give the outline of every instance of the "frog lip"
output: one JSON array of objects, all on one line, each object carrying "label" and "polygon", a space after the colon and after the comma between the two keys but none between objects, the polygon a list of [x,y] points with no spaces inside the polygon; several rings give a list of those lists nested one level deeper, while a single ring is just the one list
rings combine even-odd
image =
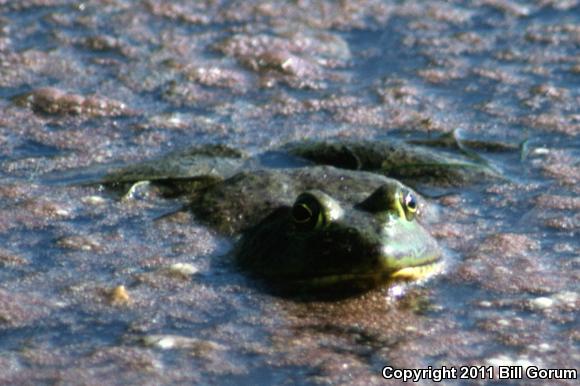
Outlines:
[{"label": "frog lip", "polygon": [[441,255],[437,254],[427,260],[423,260],[415,265],[409,265],[388,271],[380,269],[366,272],[335,273],[307,276],[289,276],[281,275],[286,281],[296,284],[300,284],[309,288],[324,288],[342,284],[353,283],[365,283],[361,287],[371,287],[382,282],[386,283],[390,280],[407,280],[412,281],[426,279],[439,273],[443,270],[444,264]]},{"label": "frog lip", "polygon": [[386,265],[369,270],[359,271],[355,269],[351,272],[337,272],[322,274],[315,274],[308,276],[302,274],[295,277],[287,276],[289,280],[296,280],[300,282],[310,282],[322,287],[329,284],[338,283],[354,282],[367,280],[370,282],[385,282],[391,279],[399,279],[418,280],[429,277],[437,273],[441,272],[444,266],[444,260],[440,250],[436,250],[422,256],[414,261],[407,262],[403,265],[398,266],[387,258],[382,261],[390,261]]},{"label": "frog lip", "polygon": [[346,297],[361,293],[378,286],[387,285],[402,281],[415,282],[420,283],[429,279],[443,271],[444,266],[442,262],[438,261],[432,263],[414,267],[407,267],[389,274],[385,272],[362,273],[352,274],[334,274],[315,276],[304,278],[284,278],[287,280],[276,281],[276,285],[269,281],[269,287],[288,295],[300,294],[317,298],[318,296],[336,298]]},{"label": "frog lip", "polygon": [[393,248],[390,244],[385,244],[378,247],[377,254],[385,270],[396,271],[405,268],[410,268],[424,266],[438,261],[442,259],[442,251],[432,237],[427,234],[424,245],[417,248],[406,247],[402,248]]},{"label": "frog lip", "polygon": [[410,280],[420,280],[428,278],[436,274],[441,272],[444,268],[444,263],[440,256],[435,257],[437,258],[427,260],[415,265],[403,267],[395,271],[391,274],[391,278],[397,279]]}]

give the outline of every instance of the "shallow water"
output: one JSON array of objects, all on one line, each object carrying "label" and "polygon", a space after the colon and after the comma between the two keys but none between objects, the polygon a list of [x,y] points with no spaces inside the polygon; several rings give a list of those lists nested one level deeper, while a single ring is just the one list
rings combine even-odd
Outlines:
[{"label": "shallow water", "polygon": [[[382,366],[420,369],[429,366],[493,366],[508,365],[579,369],[579,311],[580,145],[580,6],[577,1],[406,2],[287,2],[105,1],[32,0],[0,2],[0,355],[0,384],[245,383],[382,384]],[[301,138],[425,138],[459,129],[462,138],[525,144],[527,151],[478,152],[506,174],[507,182],[443,191],[425,191],[439,207],[440,217],[430,228],[448,253],[446,272],[417,286],[379,288],[357,297],[331,301],[301,301],[267,294],[252,280],[237,272],[227,254],[234,242],[205,228],[189,213],[172,214],[185,203],[153,196],[126,202],[101,187],[83,185],[83,176],[103,174],[109,165],[121,165],[198,143],[224,143],[257,154]],[[196,272],[177,273],[169,268],[178,263],[189,263]],[[122,284],[129,298],[112,291]]]}]

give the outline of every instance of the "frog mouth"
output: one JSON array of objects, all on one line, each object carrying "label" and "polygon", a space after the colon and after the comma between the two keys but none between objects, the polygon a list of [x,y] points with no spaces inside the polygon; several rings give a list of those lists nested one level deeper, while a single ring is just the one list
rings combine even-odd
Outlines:
[{"label": "frog mouth", "polygon": [[342,285],[347,285],[353,288],[358,288],[362,289],[372,287],[378,283],[386,283],[392,280],[418,281],[427,279],[442,272],[445,266],[442,259],[438,258],[418,265],[403,267],[387,275],[383,272],[377,274],[377,272],[362,274],[358,273],[340,274],[334,274],[298,279],[294,284],[298,283],[302,286],[310,288],[325,288]]},{"label": "frog mouth", "polygon": [[424,264],[414,266],[410,266],[402,268],[396,271],[391,274],[391,278],[395,279],[408,280],[414,281],[426,279],[441,272],[444,268],[444,265],[442,261],[438,259],[438,260],[428,262]]}]

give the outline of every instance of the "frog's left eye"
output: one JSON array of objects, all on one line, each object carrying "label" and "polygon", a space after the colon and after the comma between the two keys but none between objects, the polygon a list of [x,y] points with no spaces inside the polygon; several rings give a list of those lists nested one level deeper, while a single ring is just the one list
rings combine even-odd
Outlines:
[{"label": "frog's left eye", "polygon": [[415,196],[412,192],[407,192],[402,196],[401,201],[401,203],[404,209],[407,220],[411,221],[414,217],[418,208],[418,205],[417,200]]},{"label": "frog's left eye", "polygon": [[324,225],[325,221],[323,208],[317,197],[312,194],[307,192],[299,195],[292,208],[291,213],[292,219],[298,230],[311,230]]},{"label": "frog's left eye", "polygon": [[310,221],[313,215],[310,207],[303,203],[297,203],[293,206],[292,211],[292,215],[295,222],[300,224],[309,222]]}]

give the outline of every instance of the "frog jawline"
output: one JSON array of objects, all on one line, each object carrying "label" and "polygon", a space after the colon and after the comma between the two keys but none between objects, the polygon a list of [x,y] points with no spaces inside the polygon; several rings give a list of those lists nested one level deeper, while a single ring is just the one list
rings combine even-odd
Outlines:
[{"label": "frog jawline", "polygon": [[371,288],[381,283],[386,284],[392,281],[404,280],[405,281],[420,281],[428,279],[444,270],[444,264],[442,259],[438,258],[419,265],[404,267],[397,270],[389,272],[379,271],[367,274],[352,273],[346,274],[335,274],[291,280],[294,285],[301,286],[308,288],[330,288],[341,285],[354,288]]},{"label": "frog jawline", "polygon": [[404,267],[392,273],[390,277],[394,279],[401,280],[417,281],[427,279],[443,271],[444,265],[441,260],[435,260],[422,265]]}]

